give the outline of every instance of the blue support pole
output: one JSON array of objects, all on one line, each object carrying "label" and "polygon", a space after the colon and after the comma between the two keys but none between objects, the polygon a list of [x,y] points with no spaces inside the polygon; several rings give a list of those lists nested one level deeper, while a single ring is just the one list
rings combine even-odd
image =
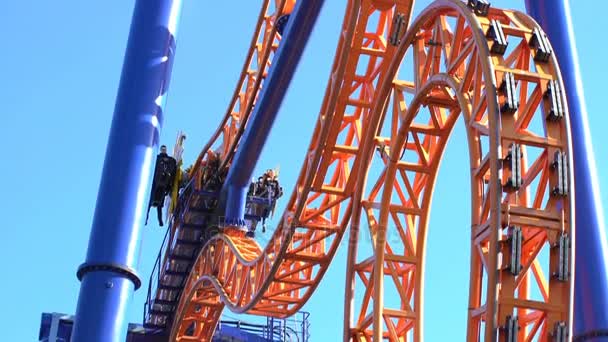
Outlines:
[{"label": "blue support pole", "polygon": [[77,271],[81,284],[72,337],[72,342],[124,342],[126,338],[126,314],[131,294],[142,284],[135,270],[141,228],[156,151],[163,122],[163,109],[166,99],[175,51],[175,39],[181,8],[181,0],[136,0],[109,139],[85,263]]},{"label": "blue support pole", "polygon": [[225,224],[243,226],[246,195],[253,172],[288,87],[323,4],[324,0],[301,0],[296,3],[295,8],[289,19],[273,64],[252,114],[233,160],[222,191],[222,198],[226,201]]},{"label": "blue support pole", "polygon": [[594,337],[604,336],[604,341],[608,336],[608,248],[605,234],[604,217],[602,210],[595,164],[580,71],[568,0],[526,0],[527,11],[541,26],[546,33],[557,56],[565,86],[567,95],[571,133],[573,138],[575,193],[575,227],[576,231],[575,252],[574,338],[597,341]]}]

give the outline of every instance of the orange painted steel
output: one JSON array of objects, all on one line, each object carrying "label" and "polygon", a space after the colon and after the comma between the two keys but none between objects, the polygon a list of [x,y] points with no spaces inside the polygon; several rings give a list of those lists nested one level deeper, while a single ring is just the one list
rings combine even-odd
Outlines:
[{"label": "orange painted steel", "polygon": [[201,177],[203,161],[210,151],[216,152],[222,160],[222,168],[226,168],[233,156],[255,102],[267,75],[273,58],[280,42],[280,36],[276,31],[274,24],[285,8],[289,9],[293,7],[294,0],[263,0],[262,5],[250,47],[236,88],[227,110],[219,126],[203,149],[191,171],[191,176]]},{"label": "orange painted steel", "polygon": [[[545,56],[529,43],[544,36],[537,25],[523,13],[492,8],[487,15],[455,0],[436,0],[409,26],[413,1],[349,0],[326,93],[305,162],[286,210],[268,245],[263,247],[237,229],[228,228],[213,237],[202,248],[188,278],[176,312],[170,339],[177,341],[209,341],[225,305],[233,312],[283,317],[293,314],[309,299],[327,269],[346,230],[350,226],[345,305],[344,340],[372,341],[423,341],[423,299],[426,234],[434,185],[443,152],[458,117],[463,117],[468,136],[471,177],[471,263],[467,341],[505,341],[512,332],[522,341],[550,340],[561,322],[570,327],[573,279],[559,267],[572,268],[572,249],[560,249],[560,243],[574,237],[571,171],[557,162],[572,163],[565,94],[551,102],[563,87],[554,55]],[[487,31],[502,31],[509,44],[503,52]],[[364,249],[357,239],[364,227],[370,231],[372,251]],[[225,146],[237,147],[239,135],[235,135]],[[519,329],[508,329],[510,319]],[[570,183],[570,190],[564,190],[563,182]]]},{"label": "orange painted steel", "polygon": [[[277,32],[274,23],[280,16],[284,9],[293,7],[292,0],[263,0],[247,55],[237,85],[226,112],[218,127],[202,150],[189,173],[189,177],[196,180],[194,187],[199,190],[205,186],[203,182],[206,165],[212,155],[217,155],[221,162],[221,168],[225,170],[228,166],[235,152],[251,112],[268,72],[281,38]],[[195,220],[197,215],[186,212],[175,216],[171,223],[168,242],[163,253],[163,265],[169,264],[171,271],[181,268],[175,262],[170,260],[171,249],[179,244],[180,237],[191,236],[184,227],[184,218],[191,215]],[[155,298],[163,299],[167,296],[164,290],[156,289]],[[159,279],[165,278],[166,269],[161,269]],[[188,205],[190,204],[190,199],[180,199]]]},{"label": "orange painted steel", "polygon": [[[360,300],[354,311],[356,319],[345,330],[353,340],[422,341],[424,272],[426,236],[435,180],[444,148],[457,118],[463,116],[468,135],[471,173],[471,269],[467,341],[507,339],[509,316],[517,316],[520,328],[517,334],[521,341],[549,340],[557,323],[571,323],[572,278],[561,282],[555,275],[559,267],[558,242],[561,234],[572,235],[573,204],[568,196],[548,195],[559,183],[552,165],[555,152],[571,152],[566,119],[545,121],[550,109],[550,98],[544,97],[550,80],[561,82],[556,61],[536,62],[529,44],[537,24],[522,13],[492,9],[487,16],[473,13],[464,3],[453,1],[435,1],[415,21],[400,45],[398,55],[391,63],[389,74],[400,74],[391,83],[384,83],[375,111],[386,111],[385,126],[374,139],[378,156],[379,176],[369,180],[373,186],[355,208],[354,223],[363,215],[373,237],[373,251],[351,264],[349,290],[357,280],[362,284]],[[509,171],[509,149],[512,142],[521,145],[521,184],[518,189],[508,186]],[[485,36],[495,20],[510,44],[504,55],[491,52],[494,41]],[[513,259],[511,244],[514,227],[521,227],[521,271],[512,274],[508,264]],[[508,74],[513,75],[517,85],[513,98],[520,103],[518,109],[512,113],[506,105],[507,89],[499,87]],[[539,251],[547,248],[549,263],[542,265]],[[357,244],[350,244],[349,256],[356,253]],[[390,298],[382,297],[386,292],[396,294]],[[530,291],[534,286],[541,294]]]}]

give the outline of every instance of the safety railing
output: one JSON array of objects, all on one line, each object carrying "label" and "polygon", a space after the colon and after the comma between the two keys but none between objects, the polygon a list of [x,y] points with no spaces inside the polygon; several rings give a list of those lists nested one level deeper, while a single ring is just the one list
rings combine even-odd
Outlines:
[{"label": "safety railing", "polygon": [[[154,297],[153,297],[157,290],[160,279],[161,256],[166,249],[169,235],[171,230],[172,229],[168,228],[165,235],[157,256],[154,266],[149,279],[147,297],[144,307],[143,323],[146,324],[146,320],[148,316],[148,310],[152,307],[153,303]],[[155,285],[153,288],[153,283]]]},{"label": "safety railing", "polygon": [[267,317],[267,324],[269,328],[265,337],[268,341],[295,342],[308,342],[310,338],[310,324],[309,320],[310,312],[300,311],[290,317],[283,319],[279,319],[271,317]]},{"label": "safety railing", "polygon": [[259,337],[268,342],[308,342],[310,337],[309,329],[310,325],[309,319],[310,313],[301,311],[290,317],[285,319],[279,319],[268,317],[266,324],[255,324],[233,319],[229,320],[221,320],[216,328],[214,335],[214,340],[223,341],[228,335],[227,327],[234,328],[239,330]]},{"label": "safety railing", "polygon": [[[181,215],[178,219],[175,214],[172,217],[173,222],[169,224],[162,242],[153,268],[149,278],[146,302],[144,304],[143,323],[145,326],[149,312],[154,304],[155,295],[157,291],[160,280],[162,263],[165,258],[172,241],[175,233],[174,224],[175,220],[182,220],[181,213],[183,202],[179,203],[175,207],[174,213]],[[193,193],[194,177],[186,185],[178,198],[179,199],[186,195],[187,199],[184,203],[189,203]]]}]

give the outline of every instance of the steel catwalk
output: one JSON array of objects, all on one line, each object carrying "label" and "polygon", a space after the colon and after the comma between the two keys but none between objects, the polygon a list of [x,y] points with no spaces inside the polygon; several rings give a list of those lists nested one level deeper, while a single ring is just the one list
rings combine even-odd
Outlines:
[{"label": "steel catwalk", "polygon": [[109,139],[90,237],[86,261],[78,270],[78,277],[82,280],[77,308],[72,341],[124,341],[126,337],[125,315],[131,295],[141,284],[136,272],[140,233],[156,151],[163,122],[163,109],[166,99],[175,51],[175,40],[181,8],[181,0],[138,0],[135,5]]},{"label": "steel catwalk", "polygon": [[286,27],[270,72],[252,114],[232,163],[239,166],[230,168],[222,191],[227,194],[226,213],[226,223],[240,226],[244,225],[245,197],[255,167],[278,112],[282,101],[298,64],[314,25],[322,7],[324,0],[311,0],[307,1],[298,1]]},{"label": "steel catwalk", "polygon": [[574,316],[574,338],[599,334],[608,338],[608,269],[608,247],[605,234],[604,215],[602,211],[596,165],[592,145],[578,57],[572,23],[569,1],[526,0],[526,10],[535,18],[546,33],[558,58],[565,88],[568,98],[571,131],[573,137],[575,189],[575,221],[576,227],[575,258],[576,262],[575,275]]}]

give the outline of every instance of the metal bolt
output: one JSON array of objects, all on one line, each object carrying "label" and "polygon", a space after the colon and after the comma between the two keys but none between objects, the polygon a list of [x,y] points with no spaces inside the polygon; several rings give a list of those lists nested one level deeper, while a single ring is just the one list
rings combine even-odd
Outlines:
[{"label": "metal bolt", "polygon": [[106,288],[108,288],[108,289],[113,287],[113,283],[111,281],[107,281],[105,284]]}]

